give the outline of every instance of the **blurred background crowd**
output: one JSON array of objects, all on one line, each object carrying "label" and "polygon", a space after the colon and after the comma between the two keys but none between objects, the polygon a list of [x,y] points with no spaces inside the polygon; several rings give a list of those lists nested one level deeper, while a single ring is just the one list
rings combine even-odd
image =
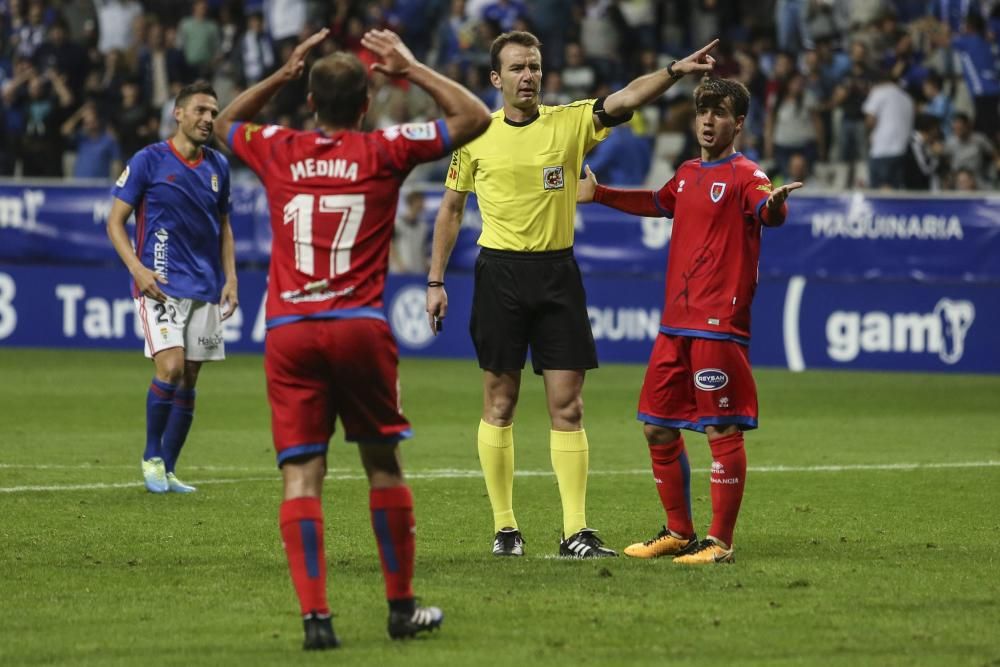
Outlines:
[{"label": "blurred background crowd", "polygon": [[[419,59],[465,84],[495,110],[502,103],[489,81],[489,46],[496,34],[513,29],[531,30],[543,41],[543,103],[555,104],[608,94],[638,75],[661,68],[719,35],[717,74],[742,80],[752,92],[752,104],[738,148],[766,167],[775,180],[803,180],[809,187],[979,191],[997,186],[1000,130],[997,36],[1000,32],[1000,0],[567,0],[192,0],[0,0],[0,176],[108,178],[139,148],[173,133],[172,98],[181,86],[199,77],[213,81],[222,104],[281,65],[300,38],[326,25],[333,33],[319,54],[342,48],[370,61],[359,40],[366,29],[385,26],[400,33]],[[691,132],[693,78],[682,82],[598,147],[587,160],[603,183],[661,186],[677,164],[699,154]],[[379,127],[436,117],[434,103],[417,88],[376,76],[367,127]],[[284,88],[260,119],[295,127],[310,127],[303,80]],[[432,165],[418,176],[434,181],[442,177],[444,167]]]}]

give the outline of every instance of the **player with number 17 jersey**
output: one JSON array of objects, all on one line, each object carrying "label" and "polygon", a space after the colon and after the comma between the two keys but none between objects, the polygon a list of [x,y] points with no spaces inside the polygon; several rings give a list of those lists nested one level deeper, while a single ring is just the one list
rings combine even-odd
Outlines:
[{"label": "player with number 17 jersey", "polygon": [[233,123],[227,140],[234,152],[258,174],[267,191],[273,234],[266,313],[268,328],[305,319],[350,318],[385,318],[381,311],[388,256],[401,183],[416,164],[440,158],[452,149],[444,120],[406,124],[372,132],[342,130],[332,134],[315,131],[298,131],[274,125],[262,126],[251,123]]}]

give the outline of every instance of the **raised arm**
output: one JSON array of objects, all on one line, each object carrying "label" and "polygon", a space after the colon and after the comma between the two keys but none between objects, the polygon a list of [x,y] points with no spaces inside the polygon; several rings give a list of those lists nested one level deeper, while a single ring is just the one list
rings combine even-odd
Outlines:
[{"label": "raised arm", "polygon": [[69,137],[74,134],[82,118],[86,104],[79,108],[62,123],[60,129],[60,133],[65,137]]},{"label": "raised arm", "polygon": [[428,275],[427,304],[426,309],[431,330],[436,334],[440,329],[439,325],[447,313],[447,294],[444,288],[445,271],[456,242],[465,208],[468,193],[445,188],[443,199],[435,220],[430,268]]},{"label": "raised arm", "polygon": [[328,36],[329,30],[325,28],[312,35],[296,46],[288,60],[276,71],[239,95],[223,109],[215,120],[213,132],[221,144],[226,146],[232,122],[252,120],[275,94],[288,82],[299,78],[304,73],[306,57],[311,50]]},{"label": "raised arm", "polygon": [[133,207],[122,200],[114,197],[107,224],[107,232],[114,248],[134,279],[141,293],[146,296],[162,302],[167,298],[160,288],[158,283],[167,284],[167,279],[161,275],[152,271],[143,265],[134,251],[125,229],[125,225],[128,218],[132,213]]},{"label": "raised arm", "polygon": [[[710,73],[716,60],[709,53],[720,42],[716,39],[684,59],[673,62],[666,68],[636,78],[623,88],[608,96],[604,101],[604,112],[611,117],[625,116],[640,107],[659,97],[676,82],[689,73]],[[597,114],[594,114],[595,128],[600,129],[604,126]]]},{"label": "raised arm", "polygon": [[457,148],[484,132],[490,123],[490,113],[487,107],[465,87],[431,69],[417,60],[398,36],[390,30],[370,30],[362,37],[362,44],[381,58],[381,62],[373,64],[373,69],[392,77],[405,77],[428,92],[442,110],[453,148]]}]

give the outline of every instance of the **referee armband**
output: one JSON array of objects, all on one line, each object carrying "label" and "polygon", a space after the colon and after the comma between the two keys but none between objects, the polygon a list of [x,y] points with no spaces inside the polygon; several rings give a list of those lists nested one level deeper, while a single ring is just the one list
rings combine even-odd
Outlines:
[{"label": "referee armband", "polygon": [[594,111],[603,126],[609,128],[614,127],[627,122],[632,118],[634,112],[630,111],[626,114],[618,116],[613,116],[604,110],[604,104],[606,97],[600,97],[595,102],[594,107]]}]

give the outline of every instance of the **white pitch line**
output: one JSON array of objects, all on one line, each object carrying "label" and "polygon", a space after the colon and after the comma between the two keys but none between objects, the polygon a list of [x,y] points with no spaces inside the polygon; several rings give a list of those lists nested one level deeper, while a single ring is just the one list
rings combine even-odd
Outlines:
[{"label": "white pitch line", "polygon": [[[0,463],[0,469],[69,470],[108,470],[112,469],[125,470],[137,470],[140,466],[129,464],[92,464],[88,463],[76,464],[34,464]],[[258,466],[253,467],[233,466],[197,465],[193,466],[184,466],[185,471],[194,470],[224,472],[269,472],[277,470],[277,466],[264,467]],[[350,472],[351,468],[331,468],[327,471],[334,472]]]},{"label": "white pitch line", "polygon": [[[802,466],[759,466],[747,468],[749,473],[798,473],[872,471],[909,471],[925,469],[960,469],[1000,467],[1000,461],[989,460],[963,462],[869,464]],[[96,490],[134,488],[143,486],[141,482],[71,484],[63,485],[31,485],[8,487],[0,487],[0,493]],[[406,473],[407,479],[436,480],[443,479],[478,478],[482,474],[480,470],[458,469],[434,469],[423,471],[415,471]],[[276,471],[274,475],[266,477],[190,480],[194,484],[225,484],[281,481]],[[625,469],[621,470],[591,470],[590,476],[629,476],[650,474],[649,469]],[[365,479],[364,474],[340,474],[337,469],[330,469],[334,474],[328,474],[326,479],[355,481]],[[515,472],[516,477],[553,477],[554,472],[541,470],[524,470]],[[11,464],[0,464],[0,467],[12,467],[36,469],[49,469],[45,464],[36,466]],[[706,468],[696,468],[691,471],[699,474],[711,472]],[[91,469],[91,466],[82,465],[75,469]],[[246,469],[262,473],[266,469]],[[74,469],[67,464],[60,469]]]},{"label": "white pitch line", "polygon": [[[0,493],[8,493],[52,491],[102,490],[111,489],[138,488],[143,487],[143,482],[126,482],[122,483],[102,483],[59,485],[40,485],[9,487],[0,487]],[[264,478],[216,479],[198,480],[196,484],[227,484],[247,482],[272,481],[279,481],[278,476]]]}]

